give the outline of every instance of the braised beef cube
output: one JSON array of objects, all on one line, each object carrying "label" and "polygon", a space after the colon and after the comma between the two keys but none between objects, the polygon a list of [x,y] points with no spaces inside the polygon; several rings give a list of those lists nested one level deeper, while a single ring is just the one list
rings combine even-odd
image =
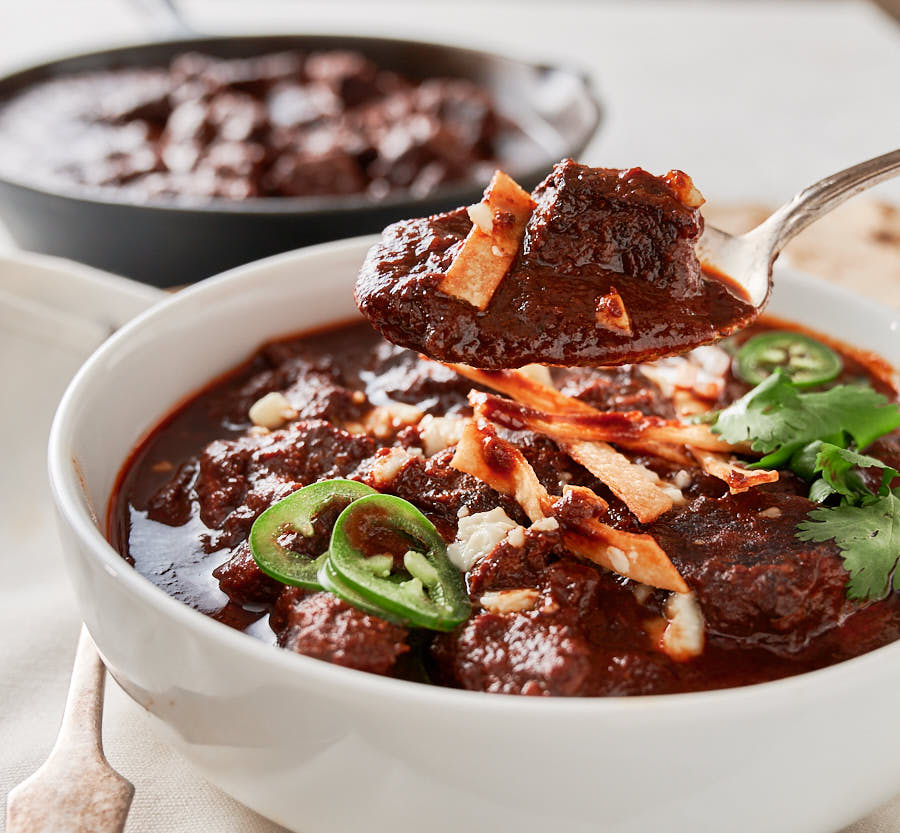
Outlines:
[{"label": "braised beef cube", "polygon": [[455,449],[449,448],[429,458],[412,457],[389,482],[384,482],[370,470],[363,474],[363,481],[380,491],[395,495],[413,503],[433,522],[444,537],[451,540],[456,530],[459,518],[458,512],[464,508],[471,514],[488,511],[499,505],[513,519],[527,524],[527,520],[516,502],[510,498],[500,495],[481,481],[449,466]]},{"label": "braised beef cube", "polygon": [[700,497],[681,509],[668,513],[653,525],[651,531],[698,598],[709,631],[728,637],[748,638],[775,651],[796,651],[806,646],[810,640],[836,626],[858,606],[846,598],[847,575],[834,542],[815,543],[800,541],[796,536],[796,527],[816,505],[803,497],[754,490],[717,499]]},{"label": "braised beef cube", "polygon": [[346,477],[364,460],[375,453],[375,444],[369,436],[351,434],[325,421],[320,420],[299,421],[283,429],[257,439],[252,456],[252,469],[269,475],[273,474],[305,484],[328,478]]},{"label": "braised beef cube", "polygon": [[352,155],[341,149],[336,148],[319,154],[286,151],[277,158],[266,176],[264,187],[269,191],[285,196],[344,194],[357,193],[365,187],[365,177],[357,161]]},{"label": "braised beef cube", "polygon": [[621,170],[593,168],[566,160],[554,166],[553,171],[533,193],[537,204],[526,229],[524,256],[528,260],[551,266],[561,273],[576,275],[610,272],[649,282],[676,298],[687,298],[701,291],[701,270],[693,247],[703,228],[702,217],[696,209],[685,206],[665,182],[640,169]]},{"label": "braised beef cube", "polygon": [[228,143],[248,142],[261,139],[268,125],[268,115],[265,105],[251,96],[242,93],[226,92],[213,97],[208,106],[208,121],[215,131],[219,140]]},{"label": "braised beef cube", "polygon": [[591,672],[591,648],[584,638],[569,626],[545,620],[538,620],[519,614],[477,613],[455,631],[437,638],[433,650],[443,682],[465,689],[497,693],[539,696],[573,696],[582,694],[589,683]]},{"label": "braised beef cube", "polygon": [[460,146],[481,153],[487,152],[490,140],[496,135],[498,129],[497,118],[489,95],[470,81],[459,79],[430,79],[423,82],[415,92],[415,106],[418,111],[433,116],[441,121]]},{"label": "braised beef cube", "polygon": [[290,587],[276,605],[277,614],[270,619],[281,647],[339,665],[379,674],[388,674],[393,668],[398,658],[409,650],[406,630],[382,619],[360,611],[330,593],[298,593]]},{"label": "braised beef cube", "polygon": [[390,400],[413,405],[425,412],[443,415],[471,412],[466,396],[475,385],[451,369],[436,363],[421,361],[416,354],[385,342],[380,342],[372,352],[371,379],[367,385],[370,398],[386,397]]},{"label": "braised beef cube", "polygon": [[554,381],[562,393],[579,399],[602,411],[635,411],[670,418],[675,418],[675,412],[671,399],[665,396],[656,384],[641,373],[636,365],[627,365],[622,367],[608,368],[573,368],[559,369],[554,372]]},{"label": "braised beef cube", "polygon": [[434,118],[420,114],[415,114],[393,125],[378,141],[376,147],[378,155],[368,167],[368,173],[373,178],[382,179],[395,186],[410,187],[425,167],[438,161],[445,170],[444,178],[458,178],[464,175],[470,161],[469,157],[457,142],[455,136]]},{"label": "braised beef cube", "polygon": [[199,463],[193,459],[180,465],[170,480],[150,497],[147,506],[148,517],[154,521],[174,526],[180,526],[186,523],[190,519],[192,508],[193,489],[199,470]]},{"label": "braised beef cube", "polygon": [[230,558],[214,570],[212,574],[219,582],[220,589],[233,601],[241,605],[258,605],[274,602],[285,587],[267,575],[259,568],[252,556],[249,545],[244,541],[235,550]]},{"label": "braised beef cube", "polygon": [[561,543],[560,534],[525,530],[523,546],[514,546],[505,538],[487,555],[475,563],[465,576],[470,596],[476,601],[486,592],[523,588],[539,589],[545,581],[545,573],[553,552]]},{"label": "braised beef cube", "polygon": [[[268,95],[267,102],[271,124],[282,127],[294,127],[310,124],[324,118],[332,118],[340,114],[342,107],[339,97],[324,83],[317,82],[307,84],[283,83],[276,86]],[[294,136],[293,132],[287,135]]]},{"label": "braised beef cube", "polygon": [[172,107],[169,97],[172,87],[172,81],[167,75],[159,71],[148,70],[143,74],[134,78],[130,84],[122,85],[105,97],[102,103],[102,121],[123,125],[133,121],[142,121],[160,128],[164,126],[171,112]]},{"label": "braised beef cube", "polygon": [[209,102],[197,100],[188,100],[177,105],[173,110],[166,123],[165,129],[161,138],[163,145],[170,144],[174,145],[193,144],[204,146],[209,143],[215,138],[216,130],[210,119]]},{"label": "braised beef cube", "polygon": [[198,171],[207,172],[219,178],[248,179],[255,178],[265,160],[265,149],[260,145],[249,142],[226,142],[218,141],[208,147],[197,166]]},{"label": "braised beef cube", "polygon": [[249,487],[248,478],[248,468],[251,457],[251,448],[243,441],[217,440],[206,446],[200,458],[199,472],[194,486],[200,505],[200,517],[207,526],[214,528],[219,527],[229,513],[239,506],[243,500]]},{"label": "braised beef cube", "polygon": [[327,84],[342,100],[347,107],[354,107],[376,97],[380,91],[377,81],[378,71],[376,65],[357,52],[333,50],[333,51],[310,54],[305,63],[305,72],[310,79]]}]

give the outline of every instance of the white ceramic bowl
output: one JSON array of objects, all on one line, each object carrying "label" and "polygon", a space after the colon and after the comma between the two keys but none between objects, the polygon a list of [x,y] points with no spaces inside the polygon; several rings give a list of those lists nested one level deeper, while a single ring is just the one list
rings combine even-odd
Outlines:
[{"label": "white ceramic bowl", "polygon": [[[311,248],[252,264],[178,293],[115,333],[85,364],[62,399],[52,430],[48,462],[67,560],[84,619],[117,683],[155,716],[157,729],[211,781],[258,812],[303,833],[491,830],[638,833],[654,830],[699,833],[826,833],[856,819],[900,789],[900,642],[828,669],[773,683],[706,693],[582,700],[512,697],[443,689],[366,674],[273,648],[204,616],[165,594],[121,560],[92,520],[92,510],[102,517],[118,471],[136,442],[187,395],[243,359],[266,339],[354,316],[352,286],[369,238]],[[898,315],[812,278],[780,270],[770,310],[899,360]]]}]

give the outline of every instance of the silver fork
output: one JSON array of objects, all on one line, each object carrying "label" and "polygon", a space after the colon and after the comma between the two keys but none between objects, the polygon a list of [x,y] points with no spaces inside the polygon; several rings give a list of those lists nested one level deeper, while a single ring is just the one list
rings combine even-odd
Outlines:
[{"label": "silver fork", "polygon": [[8,795],[6,833],[119,833],[123,830],[134,793],[134,786],[110,766],[103,754],[101,728],[106,669],[86,628],[82,626],[62,723],[56,742],[47,760],[35,773],[12,790]]},{"label": "silver fork", "polygon": [[707,226],[697,246],[697,253],[701,262],[728,276],[747,292],[751,304],[760,309],[765,303],[771,290],[772,280],[772,264],[788,241],[816,220],[853,196],[900,173],[900,148],[834,174],[823,179],[800,192],[757,227],[742,235],[731,235],[713,227]]}]

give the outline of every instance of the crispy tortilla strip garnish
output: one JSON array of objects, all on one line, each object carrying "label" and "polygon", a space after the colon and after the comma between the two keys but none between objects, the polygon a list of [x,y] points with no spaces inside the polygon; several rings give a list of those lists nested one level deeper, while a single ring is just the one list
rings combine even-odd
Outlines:
[{"label": "crispy tortilla strip garnish", "polygon": [[749,470],[730,460],[727,455],[691,447],[690,451],[705,472],[710,475],[724,481],[729,487],[731,494],[735,494],[747,491],[754,486],[775,482],[779,479],[778,471],[762,470]]},{"label": "crispy tortilla strip garnish", "polygon": [[678,490],[674,487],[667,488],[656,474],[646,467],[633,463],[614,449],[604,443],[576,441],[560,442],[561,448],[574,460],[583,466],[602,482],[627,505],[641,523],[649,523],[673,507]]},{"label": "crispy tortilla strip garnish", "polygon": [[597,510],[605,510],[606,503],[588,488],[568,485],[564,490],[564,496],[555,502],[556,515],[564,529],[563,538],[566,547],[575,554],[640,583],[684,593],[689,589],[677,570],[652,536],[646,534],[625,532],[603,523],[593,517]]},{"label": "crispy tortilla strip garnish", "polygon": [[596,308],[596,319],[598,324],[606,328],[630,337],[633,335],[630,319],[623,301],[617,290],[611,286],[608,293],[599,299]]},{"label": "crispy tortilla strip garnish", "polygon": [[553,514],[551,498],[522,454],[516,447],[496,436],[494,429],[485,423],[472,421],[464,428],[450,466],[480,480],[503,494],[514,497],[533,523]]},{"label": "crispy tortilla strip garnish", "polygon": [[603,412],[594,410],[590,413],[559,413],[545,412],[489,394],[473,391],[469,394],[469,402],[478,408],[485,419],[515,430],[527,429],[564,441],[638,442],[644,441],[690,446],[705,450],[730,452],[743,447],[733,446],[711,432],[708,426],[701,424],[685,424],[637,412]]},{"label": "crispy tortilla strip garnish", "polygon": [[566,395],[551,387],[542,384],[530,376],[515,370],[481,370],[462,364],[445,364],[451,369],[469,380],[502,393],[521,403],[530,407],[555,413],[572,413],[593,414],[598,412],[592,406],[580,400]]},{"label": "crispy tortilla strip garnish", "polygon": [[[572,553],[641,583],[685,593],[688,588],[664,552],[650,535],[624,532],[602,523],[591,516],[591,511],[605,511],[607,504],[590,490],[582,487],[569,487],[563,497],[554,501],[545,490],[531,467],[516,447],[498,437],[490,425],[481,420],[471,422],[464,431],[451,464],[455,468],[477,478],[501,493],[514,497],[533,522],[554,514],[563,526],[563,542]],[[588,511],[568,512],[566,504],[578,499]]]},{"label": "crispy tortilla strip garnish", "polygon": [[617,441],[617,445],[622,448],[639,453],[658,457],[685,466],[693,467],[696,463],[695,459],[689,455],[686,447],[645,441],[637,443]]},{"label": "crispy tortilla strip garnish", "polygon": [[437,286],[442,292],[464,300],[481,310],[486,309],[494,293],[514,261],[524,234],[525,227],[535,204],[528,193],[502,171],[497,171],[487,189],[483,202],[469,210],[473,225],[460,250]]},{"label": "crispy tortilla strip garnish", "polygon": [[[584,442],[577,440],[558,442],[563,450],[592,473],[623,501],[641,522],[648,523],[672,507],[673,500],[654,473],[645,467],[631,461],[604,442]],[[459,373],[472,381],[507,394],[517,401],[538,409],[564,413],[579,413],[590,415],[600,413],[589,405],[538,382],[533,378],[515,370],[488,371],[475,369],[465,365],[448,365]],[[683,465],[692,465],[692,461],[681,448],[665,447],[660,452],[654,443],[646,442],[638,449],[657,456],[665,456]]]}]

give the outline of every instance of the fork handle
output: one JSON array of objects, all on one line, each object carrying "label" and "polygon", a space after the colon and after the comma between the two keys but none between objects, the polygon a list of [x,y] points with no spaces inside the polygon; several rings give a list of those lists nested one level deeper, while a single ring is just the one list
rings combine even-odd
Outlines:
[{"label": "fork handle", "polygon": [[870,159],[827,177],[798,193],[792,200],[781,207],[747,236],[766,237],[773,261],[787,242],[820,217],[855,195],[900,173],[900,148],[880,156]]}]

